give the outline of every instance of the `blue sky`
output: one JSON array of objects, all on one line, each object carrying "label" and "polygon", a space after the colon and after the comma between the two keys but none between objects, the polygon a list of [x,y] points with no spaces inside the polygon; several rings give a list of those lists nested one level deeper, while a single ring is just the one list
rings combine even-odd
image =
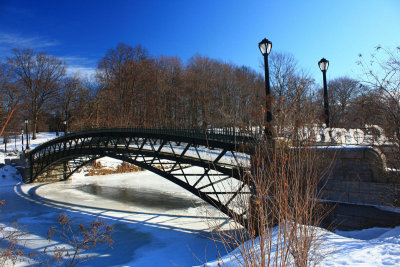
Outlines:
[{"label": "blue sky", "polygon": [[390,49],[400,45],[400,0],[347,0],[325,1],[318,0],[302,1],[269,1],[205,0],[197,1],[185,0],[143,1],[114,0],[110,1],[96,0],[68,0],[38,1],[0,0],[0,57],[4,58],[10,55],[11,47],[29,47],[63,58],[69,65],[71,70],[89,71],[95,68],[99,59],[111,48],[122,42],[134,46],[139,44],[146,48],[151,55],[178,56],[185,61],[195,54],[207,56],[240,65],[248,66],[262,73],[260,65],[262,59],[257,44],[265,37],[273,42],[272,52],[291,53],[306,71],[319,82],[323,78],[316,64],[323,56],[330,61],[330,67],[327,74],[329,79],[345,75],[357,78],[358,69],[355,63],[359,53],[369,55],[377,44]]}]

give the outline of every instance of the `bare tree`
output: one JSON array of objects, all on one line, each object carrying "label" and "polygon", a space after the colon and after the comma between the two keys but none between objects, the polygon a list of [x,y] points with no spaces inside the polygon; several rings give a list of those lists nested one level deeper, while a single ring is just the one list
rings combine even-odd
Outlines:
[{"label": "bare tree", "polygon": [[184,96],[181,94],[183,82],[182,75],[184,68],[182,61],[176,57],[161,57],[156,59],[157,79],[157,92],[156,96],[157,106],[158,107],[156,116],[162,127],[177,127],[183,123],[182,116],[180,109],[183,105]]},{"label": "bare tree", "polygon": [[152,110],[147,108],[148,102],[152,100],[151,95],[152,89],[155,82],[155,73],[153,67],[153,61],[145,49],[140,46],[132,47],[122,43],[114,49],[110,49],[104,57],[100,61],[98,65],[98,79],[101,84],[101,92],[106,98],[106,103],[102,103],[102,108],[105,112],[106,118],[106,123],[114,122],[120,126],[134,126],[139,125],[144,126],[150,117],[148,113]]},{"label": "bare tree", "polygon": [[134,48],[124,44],[120,44],[114,49],[109,50],[98,66],[98,80],[101,88],[95,93],[97,116],[96,125],[111,126],[169,127],[221,127],[242,124],[248,124],[255,121],[252,116],[256,108],[262,103],[260,95],[262,91],[262,79],[260,75],[249,68],[239,67],[206,57],[197,55],[191,58],[185,67],[179,58],[164,57],[154,58],[148,56],[146,50],[138,46]]},{"label": "bare tree", "polygon": [[400,144],[400,46],[395,49],[394,51],[378,46],[367,62],[361,54],[359,55],[360,59],[359,64],[364,74],[361,82],[372,88],[371,93],[374,93],[375,105],[368,107],[375,110],[378,117],[379,115],[380,124],[386,131],[387,136],[392,138],[395,143]]},{"label": "bare tree", "polygon": [[8,133],[12,133],[16,134],[18,126],[18,118],[21,113],[21,109],[18,108],[18,106],[22,101],[23,96],[18,88],[18,85],[13,72],[8,64],[0,62],[0,136],[4,135],[5,139],[3,140],[6,141],[6,136]]},{"label": "bare tree", "polygon": [[284,131],[294,132],[303,124],[313,122],[315,115],[315,111],[312,104],[312,93],[314,89],[314,80],[298,66],[297,60],[291,55],[277,52],[272,54],[270,60],[270,68],[272,92],[273,92],[275,98],[274,109],[274,122],[278,129],[278,134],[283,134]]},{"label": "bare tree", "polygon": [[59,89],[57,97],[57,102],[61,111],[63,119],[66,123],[64,131],[68,133],[68,128],[71,124],[76,114],[74,110],[78,102],[80,93],[83,87],[82,81],[78,73],[73,76],[64,78],[60,83]]},{"label": "bare tree", "polygon": [[15,77],[14,77],[9,65],[4,63],[0,63],[0,91],[2,95],[2,100],[5,105],[10,108],[14,107],[16,105],[20,102],[22,97],[20,93],[16,88],[17,86],[15,81]]},{"label": "bare tree", "polygon": [[[393,50],[382,48],[379,45],[367,60],[360,54],[360,60],[358,63],[363,71],[363,76],[362,83],[371,88],[369,95],[366,97],[368,105],[364,105],[365,109],[361,111],[372,114],[370,120],[383,128],[385,136],[392,145],[382,148],[386,153],[388,165],[395,169],[400,169],[400,46]],[[399,182],[399,172],[393,172]]]},{"label": "bare tree", "polygon": [[65,75],[65,67],[62,61],[53,56],[42,53],[36,53],[34,50],[26,48],[27,49],[13,49],[13,57],[8,58],[8,62],[12,68],[24,93],[29,114],[32,124],[33,139],[36,139],[36,134],[38,130],[38,125],[39,119],[44,107],[56,94],[59,80]]},{"label": "bare tree", "polygon": [[350,101],[346,109],[345,120],[344,127],[353,128],[363,128],[367,125],[379,125],[381,121],[374,106],[376,106],[376,101],[379,97],[377,98],[376,94],[371,90],[371,88],[360,83],[360,92],[358,96]]},{"label": "bare tree", "polygon": [[328,95],[330,106],[330,113],[331,117],[330,119],[332,127],[350,127],[352,122],[349,122],[347,117],[351,103],[360,95],[361,88],[359,83],[355,80],[348,77],[341,77],[330,81],[328,85],[329,90],[328,91],[329,95]]}]

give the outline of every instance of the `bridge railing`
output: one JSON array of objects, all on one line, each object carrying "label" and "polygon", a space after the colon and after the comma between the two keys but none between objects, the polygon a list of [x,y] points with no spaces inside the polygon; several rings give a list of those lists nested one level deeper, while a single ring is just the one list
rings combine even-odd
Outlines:
[{"label": "bridge railing", "polygon": [[[78,132],[73,132],[57,138],[43,144],[28,153],[34,158],[40,157],[40,155],[51,153],[51,151],[65,150],[77,145],[83,145],[83,142],[94,144],[110,136],[119,135],[129,137],[130,133],[133,136],[149,137],[166,138],[172,140],[181,137],[192,139],[196,139],[198,143],[202,143],[207,146],[210,141],[218,141],[217,147],[225,148],[229,148],[238,144],[249,143],[254,143],[255,137],[256,136],[255,131],[231,127],[232,128],[219,128],[197,129],[183,129],[165,128],[161,129],[143,128],[99,128]],[[98,141],[93,141],[94,138]]]},{"label": "bridge railing", "polygon": [[[75,132],[67,134],[67,136],[72,135],[78,135],[84,133],[95,133],[112,132],[119,133],[125,132],[151,134],[158,134],[163,135],[178,136],[192,138],[205,138],[210,140],[223,141],[229,141],[235,142],[243,140],[243,141],[253,139],[260,132],[258,128],[249,129],[237,128],[233,127],[227,128],[209,128],[205,129],[193,128],[159,128],[161,129],[153,128],[143,128],[137,127],[135,128],[94,128],[79,132]],[[63,136],[58,138],[61,139],[66,138]]]}]

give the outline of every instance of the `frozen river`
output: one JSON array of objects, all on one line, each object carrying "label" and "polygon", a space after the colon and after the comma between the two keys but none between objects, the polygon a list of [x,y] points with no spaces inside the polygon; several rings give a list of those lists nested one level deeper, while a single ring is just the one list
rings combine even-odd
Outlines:
[{"label": "frozen river", "polygon": [[2,222],[9,222],[16,221],[19,225],[23,225],[27,232],[32,233],[36,236],[25,243],[27,248],[35,249],[47,242],[46,235],[48,228],[57,224],[57,220],[60,213],[69,213],[76,224],[89,222],[100,218],[115,227],[113,249],[105,248],[97,249],[95,258],[88,262],[86,266],[185,266],[200,265],[207,260],[218,258],[218,253],[209,231],[211,223],[206,219],[210,214],[217,218],[212,220],[223,224],[228,220],[224,215],[195,196],[165,179],[145,170],[144,172],[102,176],[85,176],[81,174],[75,174],[69,181],[46,184],[9,185],[15,188],[6,191],[3,185],[1,193],[6,202],[2,214]]},{"label": "frozen river", "polygon": [[145,209],[157,209],[164,212],[168,212],[170,210],[186,210],[193,207],[201,207],[204,203],[199,199],[189,199],[185,197],[175,195],[174,192],[164,192],[152,189],[151,188],[143,190],[137,188],[123,187],[125,188],[104,186],[90,183],[75,188],[83,192],[98,196],[105,199],[115,200],[126,204]]}]

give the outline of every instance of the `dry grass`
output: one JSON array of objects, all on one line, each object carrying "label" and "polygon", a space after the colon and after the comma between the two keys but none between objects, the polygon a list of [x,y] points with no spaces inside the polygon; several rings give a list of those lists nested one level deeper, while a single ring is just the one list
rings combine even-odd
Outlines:
[{"label": "dry grass", "polygon": [[99,161],[95,161],[90,167],[86,176],[106,175],[124,173],[136,172],[143,171],[143,169],[142,168],[129,163],[123,162],[119,165],[118,165],[116,169],[111,169],[104,166]]},{"label": "dry grass", "polygon": [[[127,163],[128,162],[123,162],[116,167],[118,168],[110,168],[106,166],[103,166],[100,161],[95,161],[89,166],[88,171],[85,175],[87,176],[106,175],[124,173],[128,173],[144,171],[146,169],[144,169],[133,164]],[[170,165],[164,165],[164,169],[161,165],[156,166],[157,169],[161,170],[166,170],[170,169],[174,166],[172,164]]]}]

